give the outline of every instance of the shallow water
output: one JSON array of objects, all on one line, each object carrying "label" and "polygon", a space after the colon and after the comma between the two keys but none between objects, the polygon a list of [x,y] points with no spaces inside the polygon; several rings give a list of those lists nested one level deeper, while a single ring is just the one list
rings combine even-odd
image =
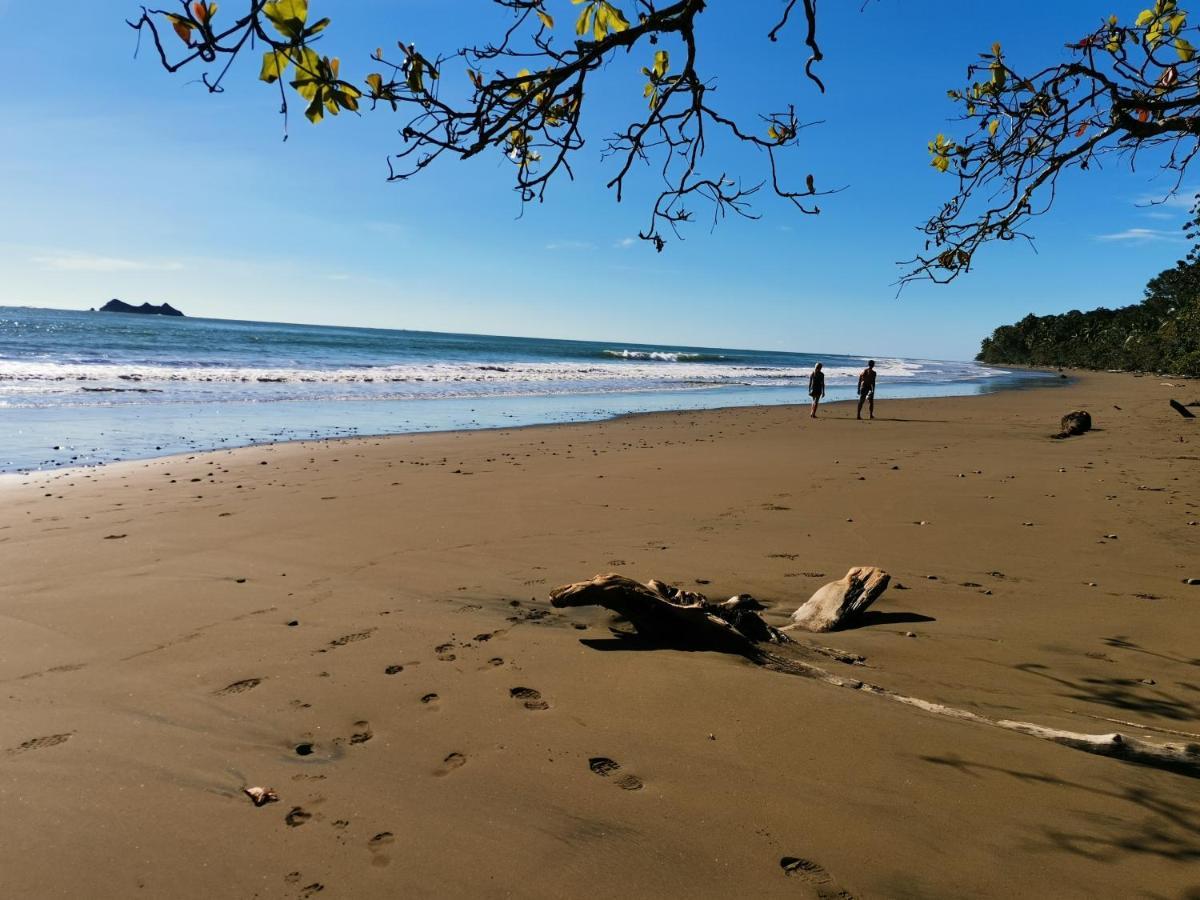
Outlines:
[{"label": "shallow water", "polygon": [[[52,468],[265,442],[363,434],[392,434],[592,420],[636,412],[807,402],[805,388],[813,363],[824,361],[829,400],[850,398],[863,358],[823,354],[497,337],[0,307],[0,472]],[[1047,383],[1048,376],[955,362],[879,358],[879,398],[962,395]]]}]

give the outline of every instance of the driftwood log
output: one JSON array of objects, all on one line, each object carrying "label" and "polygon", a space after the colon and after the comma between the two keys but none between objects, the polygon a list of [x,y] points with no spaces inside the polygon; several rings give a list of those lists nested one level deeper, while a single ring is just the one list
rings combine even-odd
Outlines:
[{"label": "driftwood log", "polygon": [[792,628],[800,628],[812,632],[827,632],[852,624],[884,593],[890,582],[890,575],[876,567],[854,567],[840,580],[827,584],[820,589],[792,615]]},{"label": "driftwood log", "polygon": [[[627,619],[643,639],[667,648],[706,649],[738,654],[769,670],[808,678],[830,685],[877,697],[945,719],[1023,734],[1073,749],[1200,778],[1200,735],[1171,732],[1196,741],[1161,743],[1117,732],[1100,734],[1067,731],[1018,720],[995,720],[973,712],[895,692],[885,687],[835,673],[811,662],[817,653],[851,665],[862,665],[863,657],[791,640],[786,634],[766,623],[751,607],[762,608],[750,595],[739,595],[723,603],[713,603],[703,596],[652,580],[646,585],[616,574],[596,575],[592,580],[559,587],[551,592],[551,604],[558,608],[595,605],[609,609]],[[1153,727],[1130,722],[1117,723],[1153,732]]]},{"label": "driftwood log", "polygon": [[753,658],[761,655],[756,645],[761,642],[778,644],[790,641],[780,630],[768,625],[753,609],[763,607],[749,595],[739,595],[723,603],[713,603],[701,594],[680,589],[653,579],[645,585],[618,574],[596,575],[589,581],[562,586],[552,591],[549,597],[554,607],[602,606],[629,621],[640,637],[665,646],[716,650],[735,653]]},{"label": "driftwood log", "polygon": [[1185,405],[1174,399],[1170,399],[1170,406],[1177,411],[1182,416],[1186,418],[1196,418],[1195,414],[1190,411]]}]

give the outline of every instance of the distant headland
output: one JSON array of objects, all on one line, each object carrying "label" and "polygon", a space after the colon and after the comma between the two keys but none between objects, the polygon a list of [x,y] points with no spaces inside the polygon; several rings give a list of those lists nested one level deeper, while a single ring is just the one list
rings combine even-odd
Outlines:
[{"label": "distant headland", "polygon": [[145,302],[138,306],[126,303],[118,299],[113,299],[100,308],[100,312],[111,312],[141,314],[147,315],[184,316],[184,313],[174,308],[170,304],[166,303],[155,305]]}]

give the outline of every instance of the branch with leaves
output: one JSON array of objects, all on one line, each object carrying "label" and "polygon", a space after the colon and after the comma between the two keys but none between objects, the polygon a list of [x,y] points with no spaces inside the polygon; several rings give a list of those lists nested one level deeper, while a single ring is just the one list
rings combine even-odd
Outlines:
[{"label": "branch with leaves", "polygon": [[927,237],[924,251],[908,262],[901,283],[923,278],[944,284],[969,270],[980,247],[990,241],[1033,240],[1027,229],[1030,219],[1047,211],[1054,201],[1060,175],[1071,169],[1088,170],[1114,152],[1133,166],[1139,157],[1152,152],[1154,162],[1173,177],[1164,200],[1178,191],[1186,170],[1200,149],[1200,62],[1196,55],[1197,32],[1175,0],[1157,0],[1131,23],[1123,24],[1114,15],[1077,41],[1067,44],[1072,59],[1026,75],[1016,70],[998,43],[967,68],[967,87],[947,92],[962,112],[958,120],[972,128],[966,137],[955,140],[940,133],[929,145],[932,166],[957,178],[957,192],[922,228]]},{"label": "branch with leaves", "polygon": [[[431,56],[400,40],[395,54],[380,47],[369,55],[371,70],[357,84],[343,79],[340,58],[319,52],[331,20],[310,16],[308,0],[239,0],[244,12],[232,19],[219,19],[217,3],[180,1],[178,11],[145,8],[131,26],[152,40],[162,66],[172,73],[188,67],[207,67],[200,78],[210,92],[221,92],[233,62],[244,53],[262,53],[259,79],[278,88],[286,128],[290,86],[304,102],[305,114],[313,124],[341,113],[385,109],[405,116],[400,132],[405,146],[388,158],[389,181],[409,179],[444,156],[465,159],[497,151],[509,162],[521,202],[540,201],[556,176],[575,177],[572,164],[585,145],[584,119],[599,71],[629,57],[645,77],[642,112],[606,141],[601,156],[612,160],[616,173],[607,183],[620,201],[635,164],[654,165],[664,183],[641,237],[662,251],[666,232],[678,235],[679,226],[695,219],[692,200],[710,204],[714,221],[730,213],[755,218],[749,199],[765,187],[804,213],[820,212],[813,199],[821,195],[811,174],[796,189],[784,186],[779,154],[796,146],[803,127],[793,107],[747,120],[720,112],[712,102],[716,74],[702,67],[695,25],[708,6],[705,0],[628,0],[631,15],[611,0],[572,0],[574,23],[567,36],[557,26],[553,10],[567,5],[566,0],[486,0],[511,17],[508,26],[491,41]],[[726,172],[705,170],[705,151],[717,135],[766,157],[764,176],[748,183]],[[823,90],[812,68],[822,57],[816,37],[816,0],[789,0],[765,36],[775,42],[793,19],[803,18],[809,57],[804,73]]]}]

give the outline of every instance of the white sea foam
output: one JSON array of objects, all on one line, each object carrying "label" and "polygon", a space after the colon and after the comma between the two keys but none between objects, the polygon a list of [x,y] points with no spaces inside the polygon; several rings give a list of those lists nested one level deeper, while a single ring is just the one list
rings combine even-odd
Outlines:
[{"label": "white sea foam", "polygon": [[[577,362],[443,363],[331,368],[138,365],[115,363],[61,363],[38,361],[0,360],[0,399],[19,406],[38,406],[44,403],[80,405],[167,401],[178,399],[256,400],[467,397],[494,395],[681,390],[727,386],[766,387],[804,387],[811,368],[674,360],[667,366],[661,358],[629,357],[618,361]],[[968,365],[905,360],[881,360],[876,364],[882,383],[917,379],[949,383],[1003,373]],[[829,387],[853,385],[861,368],[843,365],[824,368]]]},{"label": "white sea foam", "polygon": [[652,360],[664,362],[676,362],[725,359],[725,356],[681,351],[646,351],[624,349],[620,350],[603,350],[604,355],[618,358],[636,360]]}]

